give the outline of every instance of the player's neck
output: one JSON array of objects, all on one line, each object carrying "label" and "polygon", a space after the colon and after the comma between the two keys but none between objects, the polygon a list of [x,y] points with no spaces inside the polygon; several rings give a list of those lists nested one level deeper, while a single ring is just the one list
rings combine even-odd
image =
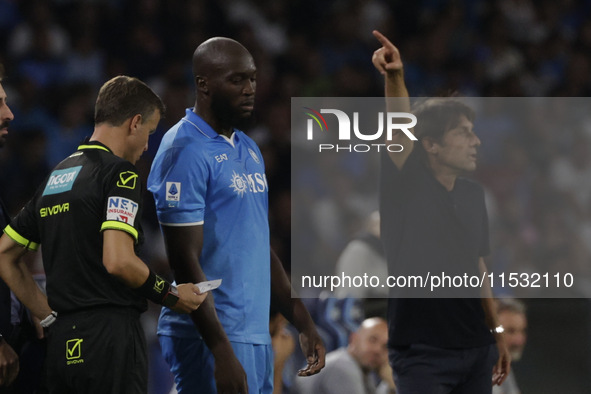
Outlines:
[{"label": "player's neck", "polygon": [[198,106],[196,102],[195,108],[194,106],[193,112],[203,119],[214,131],[221,135],[225,135],[226,137],[230,138],[234,130],[232,126],[224,126],[217,117],[215,117],[212,111],[202,109],[202,106]]}]

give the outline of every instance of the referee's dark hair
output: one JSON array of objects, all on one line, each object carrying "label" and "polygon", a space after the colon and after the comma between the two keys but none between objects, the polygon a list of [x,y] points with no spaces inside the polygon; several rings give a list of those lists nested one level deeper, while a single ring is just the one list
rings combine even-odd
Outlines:
[{"label": "referee's dark hair", "polygon": [[0,63],[0,81],[1,83],[4,76],[4,71],[5,73],[4,67],[2,63]]},{"label": "referee's dark hair", "polygon": [[125,76],[117,76],[108,81],[100,88],[95,107],[95,112],[94,119],[96,125],[103,123],[108,123],[114,126],[119,126],[127,120],[138,114],[142,115],[144,119],[149,116],[157,109],[158,109],[162,118],[164,115],[165,107],[159,96],[143,82],[136,78]]}]

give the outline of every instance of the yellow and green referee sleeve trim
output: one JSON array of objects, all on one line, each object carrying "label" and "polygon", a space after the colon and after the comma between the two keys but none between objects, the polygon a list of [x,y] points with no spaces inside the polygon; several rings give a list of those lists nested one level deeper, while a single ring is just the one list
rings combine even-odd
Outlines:
[{"label": "yellow and green referee sleeve trim", "polygon": [[22,236],[18,233],[9,225],[4,229],[4,233],[17,243],[24,247],[24,248],[35,251],[39,248],[39,243],[36,243],[29,240]]},{"label": "yellow and green referee sleeve trim", "polygon": [[128,233],[134,238],[136,243],[137,243],[138,239],[138,231],[132,226],[126,223],[118,221],[114,221],[110,220],[110,221],[104,221],[101,227],[101,231],[103,231],[109,229],[118,230],[123,231]]}]

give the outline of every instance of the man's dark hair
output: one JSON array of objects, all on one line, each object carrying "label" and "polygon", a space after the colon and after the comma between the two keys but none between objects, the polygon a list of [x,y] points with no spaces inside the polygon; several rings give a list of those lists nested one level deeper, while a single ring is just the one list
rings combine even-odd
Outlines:
[{"label": "man's dark hair", "polygon": [[126,120],[138,114],[142,115],[144,119],[151,115],[157,108],[162,116],[164,115],[165,107],[159,96],[155,93],[143,82],[136,78],[125,76],[118,76],[106,82],[101,88],[98,95],[95,107],[95,124],[108,123],[114,126],[120,126]]},{"label": "man's dark hair", "polygon": [[474,111],[465,104],[457,99],[451,98],[429,98],[416,104],[413,109],[413,113],[417,118],[417,123],[414,129],[414,135],[420,140],[427,137],[432,139],[436,142],[440,142],[446,132],[456,127],[459,123],[461,116],[464,115],[469,121],[473,122],[474,118]]},{"label": "man's dark hair", "polygon": [[2,78],[3,80],[5,70],[3,65],[4,64],[0,63],[0,82],[2,82]]}]

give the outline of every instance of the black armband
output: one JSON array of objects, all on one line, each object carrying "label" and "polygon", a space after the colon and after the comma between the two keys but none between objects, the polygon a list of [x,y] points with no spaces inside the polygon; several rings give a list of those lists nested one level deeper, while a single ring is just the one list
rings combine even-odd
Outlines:
[{"label": "black armband", "polygon": [[170,307],[174,306],[179,299],[177,288],[163,278],[155,274],[150,270],[149,276],[143,285],[135,290],[141,295],[155,303]]}]

